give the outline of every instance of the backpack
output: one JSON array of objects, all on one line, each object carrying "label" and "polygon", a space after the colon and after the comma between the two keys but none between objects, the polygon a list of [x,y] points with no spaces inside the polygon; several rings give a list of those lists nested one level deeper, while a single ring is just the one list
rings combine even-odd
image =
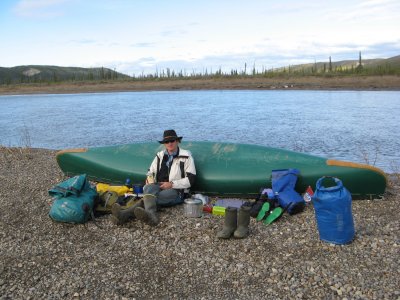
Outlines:
[{"label": "backpack", "polygon": [[54,197],[54,201],[50,210],[49,215],[54,221],[69,223],[84,223],[88,221],[89,217],[93,216],[94,203],[97,193],[94,187],[93,188],[87,179],[86,173],[68,179],[56,185],[48,191],[49,195]]}]

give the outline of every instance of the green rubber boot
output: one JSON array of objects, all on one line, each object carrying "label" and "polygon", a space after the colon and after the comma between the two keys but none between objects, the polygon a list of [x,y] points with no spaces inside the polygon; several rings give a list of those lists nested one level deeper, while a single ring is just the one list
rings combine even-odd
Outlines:
[{"label": "green rubber boot", "polygon": [[238,215],[238,226],[236,230],[234,232],[234,238],[241,239],[247,237],[249,232],[250,216],[250,211],[251,207],[246,206],[242,206],[239,210]]},{"label": "green rubber boot", "polygon": [[237,227],[237,208],[233,207],[227,207],[225,211],[225,220],[224,225],[222,230],[217,233],[217,237],[222,239],[226,239],[230,238],[236,229]]},{"label": "green rubber boot", "polygon": [[112,214],[111,218],[112,222],[116,225],[122,225],[135,218],[134,209],[143,205],[143,201],[139,200],[127,209],[122,209],[122,208],[118,203],[114,203],[111,208],[111,212]]},{"label": "green rubber boot", "polygon": [[156,226],[159,222],[159,218],[156,212],[157,210],[156,200],[156,196],[151,194],[145,194],[143,197],[144,208],[140,207],[136,207],[134,210],[134,213],[137,219],[142,221],[152,226]]}]

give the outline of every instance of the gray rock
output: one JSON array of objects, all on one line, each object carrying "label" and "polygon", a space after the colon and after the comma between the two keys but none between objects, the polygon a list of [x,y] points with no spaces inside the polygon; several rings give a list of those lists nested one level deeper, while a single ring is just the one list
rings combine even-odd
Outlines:
[{"label": "gray rock", "polygon": [[280,220],[267,227],[251,218],[250,236],[242,240],[217,240],[215,234],[222,227],[223,218],[210,215],[197,219],[184,218],[182,206],[165,209],[160,213],[161,223],[153,227],[134,221],[119,227],[112,224],[109,215],[99,217],[96,221],[101,228],[90,222],[84,225],[71,225],[55,223],[48,216],[51,200],[47,195],[47,190],[65,178],[56,164],[54,151],[35,149],[30,149],[29,155],[20,149],[0,147],[0,299],[30,298],[35,299],[145,299],[149,298],[164,299],[276,299],[330,299],[334,298],[349,299],[395,299],[400,297],[400,273],[398,263],[400,239],[398,234],[400,226],[399,217],[399,187],[392,189],[392,193],[380,201],[353,201],[353,213],[357,235],[351,244],[344,246],[330,245],[319,240],[312,205],[308,205],[303,213],[293,216],[284,214]]}]

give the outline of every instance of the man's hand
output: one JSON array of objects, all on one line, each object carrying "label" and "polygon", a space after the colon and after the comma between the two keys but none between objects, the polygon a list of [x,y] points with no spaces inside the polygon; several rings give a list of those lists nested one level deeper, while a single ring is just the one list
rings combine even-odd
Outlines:
[{"label": "man's hand", "polygon": [[163,190],[170,189],[172,188],[172,183],[170,182],[161,182],[160,184],[160,188]]}]

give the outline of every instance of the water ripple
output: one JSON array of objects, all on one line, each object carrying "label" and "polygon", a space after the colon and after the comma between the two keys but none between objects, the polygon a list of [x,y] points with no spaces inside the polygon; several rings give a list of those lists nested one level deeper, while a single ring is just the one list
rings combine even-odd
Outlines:
[{"label": "water ripple", "polygon": [[393,168],[400,167],[400,136],[399,132],[400,92],[374,91],[186,91],[184,92],[145,92],[90,94],[54,95],[0,96],[0,144],[8,146],[23,146],[22,137],[28,133],[33,147],[56,149],[121,144],[142,141],[156,141],[160,138],[164,129],[173,128],[187,140],[227,141],[262,145],[298,151],[331,158],[366,163],[372,163],[388,172],[394,172]]}]

